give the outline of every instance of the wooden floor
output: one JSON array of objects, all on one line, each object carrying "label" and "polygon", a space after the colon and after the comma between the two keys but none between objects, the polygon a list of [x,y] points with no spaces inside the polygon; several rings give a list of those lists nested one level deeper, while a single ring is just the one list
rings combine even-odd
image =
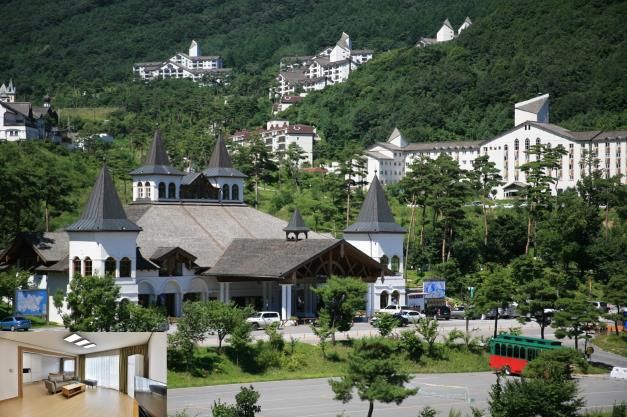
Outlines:
[{"label": "wooden floor", "polygon": [[117,391],[100,387],[95,389],[87,388],[85,392],[66,399],[60,392],[53,395],[49,394],[42,381],[38,383],[28,384],[23,385],[23,397],[0,402],[0,416],[23,417],[49,417],[53,416],[72,417],[118,417],[134,417],[135,402],[132,398]]}]

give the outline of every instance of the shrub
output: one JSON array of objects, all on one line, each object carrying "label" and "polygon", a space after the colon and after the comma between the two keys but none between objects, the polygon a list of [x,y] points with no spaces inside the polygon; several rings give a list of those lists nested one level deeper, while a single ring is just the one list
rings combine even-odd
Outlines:
[{"label": "shrub", "polygon": [[424,350],[422,342],[412,330],[401,331],[399,345],[406,354],[409,359],[415,362],[419,362],[424,352]]},{"label": "shrub", "polygon": [[377,313],[376,327],[377,327],[380,335],[385,337],[391,334],[394,329],[400,325],[399,319],[390,314],[384,313]]},{"label": "shrub", "polygon": [[284,352],[285,342],[281,334],[278,330],[278,323],[272,323],[270,326],[266,327],[265,332],[269,338],[268,343],[271,348],[281,353]]}]

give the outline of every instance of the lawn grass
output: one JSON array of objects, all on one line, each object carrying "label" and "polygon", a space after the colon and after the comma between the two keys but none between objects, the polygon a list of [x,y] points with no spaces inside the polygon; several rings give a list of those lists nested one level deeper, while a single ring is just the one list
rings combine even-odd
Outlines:
[{"label": "lawn grass", "polygon": [[28,319],[31,320],[33,329],[34,328],[47,327],[63,327],[63,326],[55,322],[48,322],[47,324],[46,320],[39,317],[29,316],[24,316]]},{"label": "lawn grass", "polygon": [[[253,369],[248,372],[241,368],[246,368],[245,362],[251,358],[244,358],[240,362],[244,366],[237,366],[233,354],[227,349],[225,354],[217,355],[215,348],[197,348],[195,354],[200,361],[206,361],[213,370],[206,376],[193,376],[187,372],[168,371],[168,387],[175,388],[279,380],[319,378],[341,376],[346,372],[346,359],[350,348],[349,343],[339,343],[335,346],[328,346],[327,351],[328,360],[323,358],[319,346],[296,342],[293,354],[288,354],[284,356],[283,366],[279,368],[272,368],[259,372]],[[416,373],[477,372],[490,370],[488,366],[488,354],[484,352],[478,354],[455,349],[441,348],[441,359],[434,359],[423,355],[421,362],[415,363],[405,360],[401,361],[400,366],[405,372]],[[286,346],[285,351],[290,352],[290,347]]]},{"label": "lawn grass", "polygon": [[93,107],[91,108],[85,107],[83,108],[63,108],[57,110],[60,120],[69,117],[74,117],[79,118],[84,120],[101,121],[109,118],[110,114],[121,109],[118,107]]},{"label": "lawn grass", "polygon": [[592,342],[602,349],[622,356],[627,357],[627,334],[624,333],[617,336],[614,334],[601,335],[594,338]]}]

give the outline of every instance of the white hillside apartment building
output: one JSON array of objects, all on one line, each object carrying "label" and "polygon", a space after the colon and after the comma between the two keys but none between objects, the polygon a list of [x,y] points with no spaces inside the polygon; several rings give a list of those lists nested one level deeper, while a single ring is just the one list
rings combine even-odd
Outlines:
[{"label": "white hillside apartment building", "polygon": [[301,161],[301,165],[307,163],[311,166],[313,163],[313,150],[314,142],[319,140],[315,127],[309,125],[299,124],[291,124],[285,120],[275,120],[267,122],[265,129],[259,129],[252,131],[244,130],[235,132],[230,138],[232,144],[236,146],[244,146],[250,143],[250,140],[253,135],[259,135],[265,144],[267,149],[276,156],[285,152],[289,148],[290,144],[296,144],[304,153],[305,158]]},{"label": "white hillside apartment building", "polygon": [[341,37],[335,46],[326,48],[315,56],[289,57],[283,58],[280,63],[280,72],[277,77],[278,85],[271,93],[271,99],[273,94],[277,97],[282,97],[286,95],[292,95],[299,90],[305,92],[324,89],[328,85],[340,83],[347,79],[352,71],[362,64],[372,59],[373,55],[373,50],[352,50],[352,43],[348,34],[342,33]]},{"label": "white hillside apartment building", "polygon": [[425,47],[434,44],[449,41],[460,35],[462,31],[463,31],[472,25],[472,22],[468,16],[456,31],[453,27],[448,18],[444,22],[440,29],[438,31],[435,38],[431,38],[421,37],[416,46],[419,47]]},{"label": "white hillside apartment building", "polygon": [[552,190],[554,194],[569,188],[574,188],[587,171],[584,151],[598,159],[598,167],[607,177],[619,175],[623,184],[627,183],[627,130],[617,130],[571,131],[549,122],[549,94],[541,96],[515,104],[515,127],[491,139],[480,141],[454,141],[411,143],[396,128],[386,142],[377,143],[366,150],[368,165],[367,182],[377,174],[383,184],[396,183],[403,178],[415,159],[423,157],[436,158],[441,154],[447,154],[457,161],[462,169],[471,170],[474,159],[480,155],[487,155],[499,170],[505,184],[497,189],[497,198],[514,197],[526,184],[525,174],[519,168],[534,157],[528,154],[530,146],[541,144],[553,147],[562,146],[567,152],[562,159],[561,167],[557,173],[557,183]]},{"label": "white hillside apartment building", "polygon": [[224,83],[229,74],[232,69],[223,67],[223,59],[219,56],[206,56],[202,55],[200,47],[196,41],[192,40],[188,53],[178,52],[166,61],[148,62],[137,63],[133,64],[133,74],[140,79],[144,80],[163,79],[190,79],[194,81],[208,80],[217,83]]}]

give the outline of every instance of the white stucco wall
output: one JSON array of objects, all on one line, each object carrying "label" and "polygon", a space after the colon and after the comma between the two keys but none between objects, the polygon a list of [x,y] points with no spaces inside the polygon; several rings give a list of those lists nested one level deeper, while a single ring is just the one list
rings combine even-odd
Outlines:
[{"label": "white stucco wall", "polygon": [[0,339],[0,401],[16,397],[18,396],[18,372],[22,372],[18,367],[18,344],[12,341],[4,339]]}]

